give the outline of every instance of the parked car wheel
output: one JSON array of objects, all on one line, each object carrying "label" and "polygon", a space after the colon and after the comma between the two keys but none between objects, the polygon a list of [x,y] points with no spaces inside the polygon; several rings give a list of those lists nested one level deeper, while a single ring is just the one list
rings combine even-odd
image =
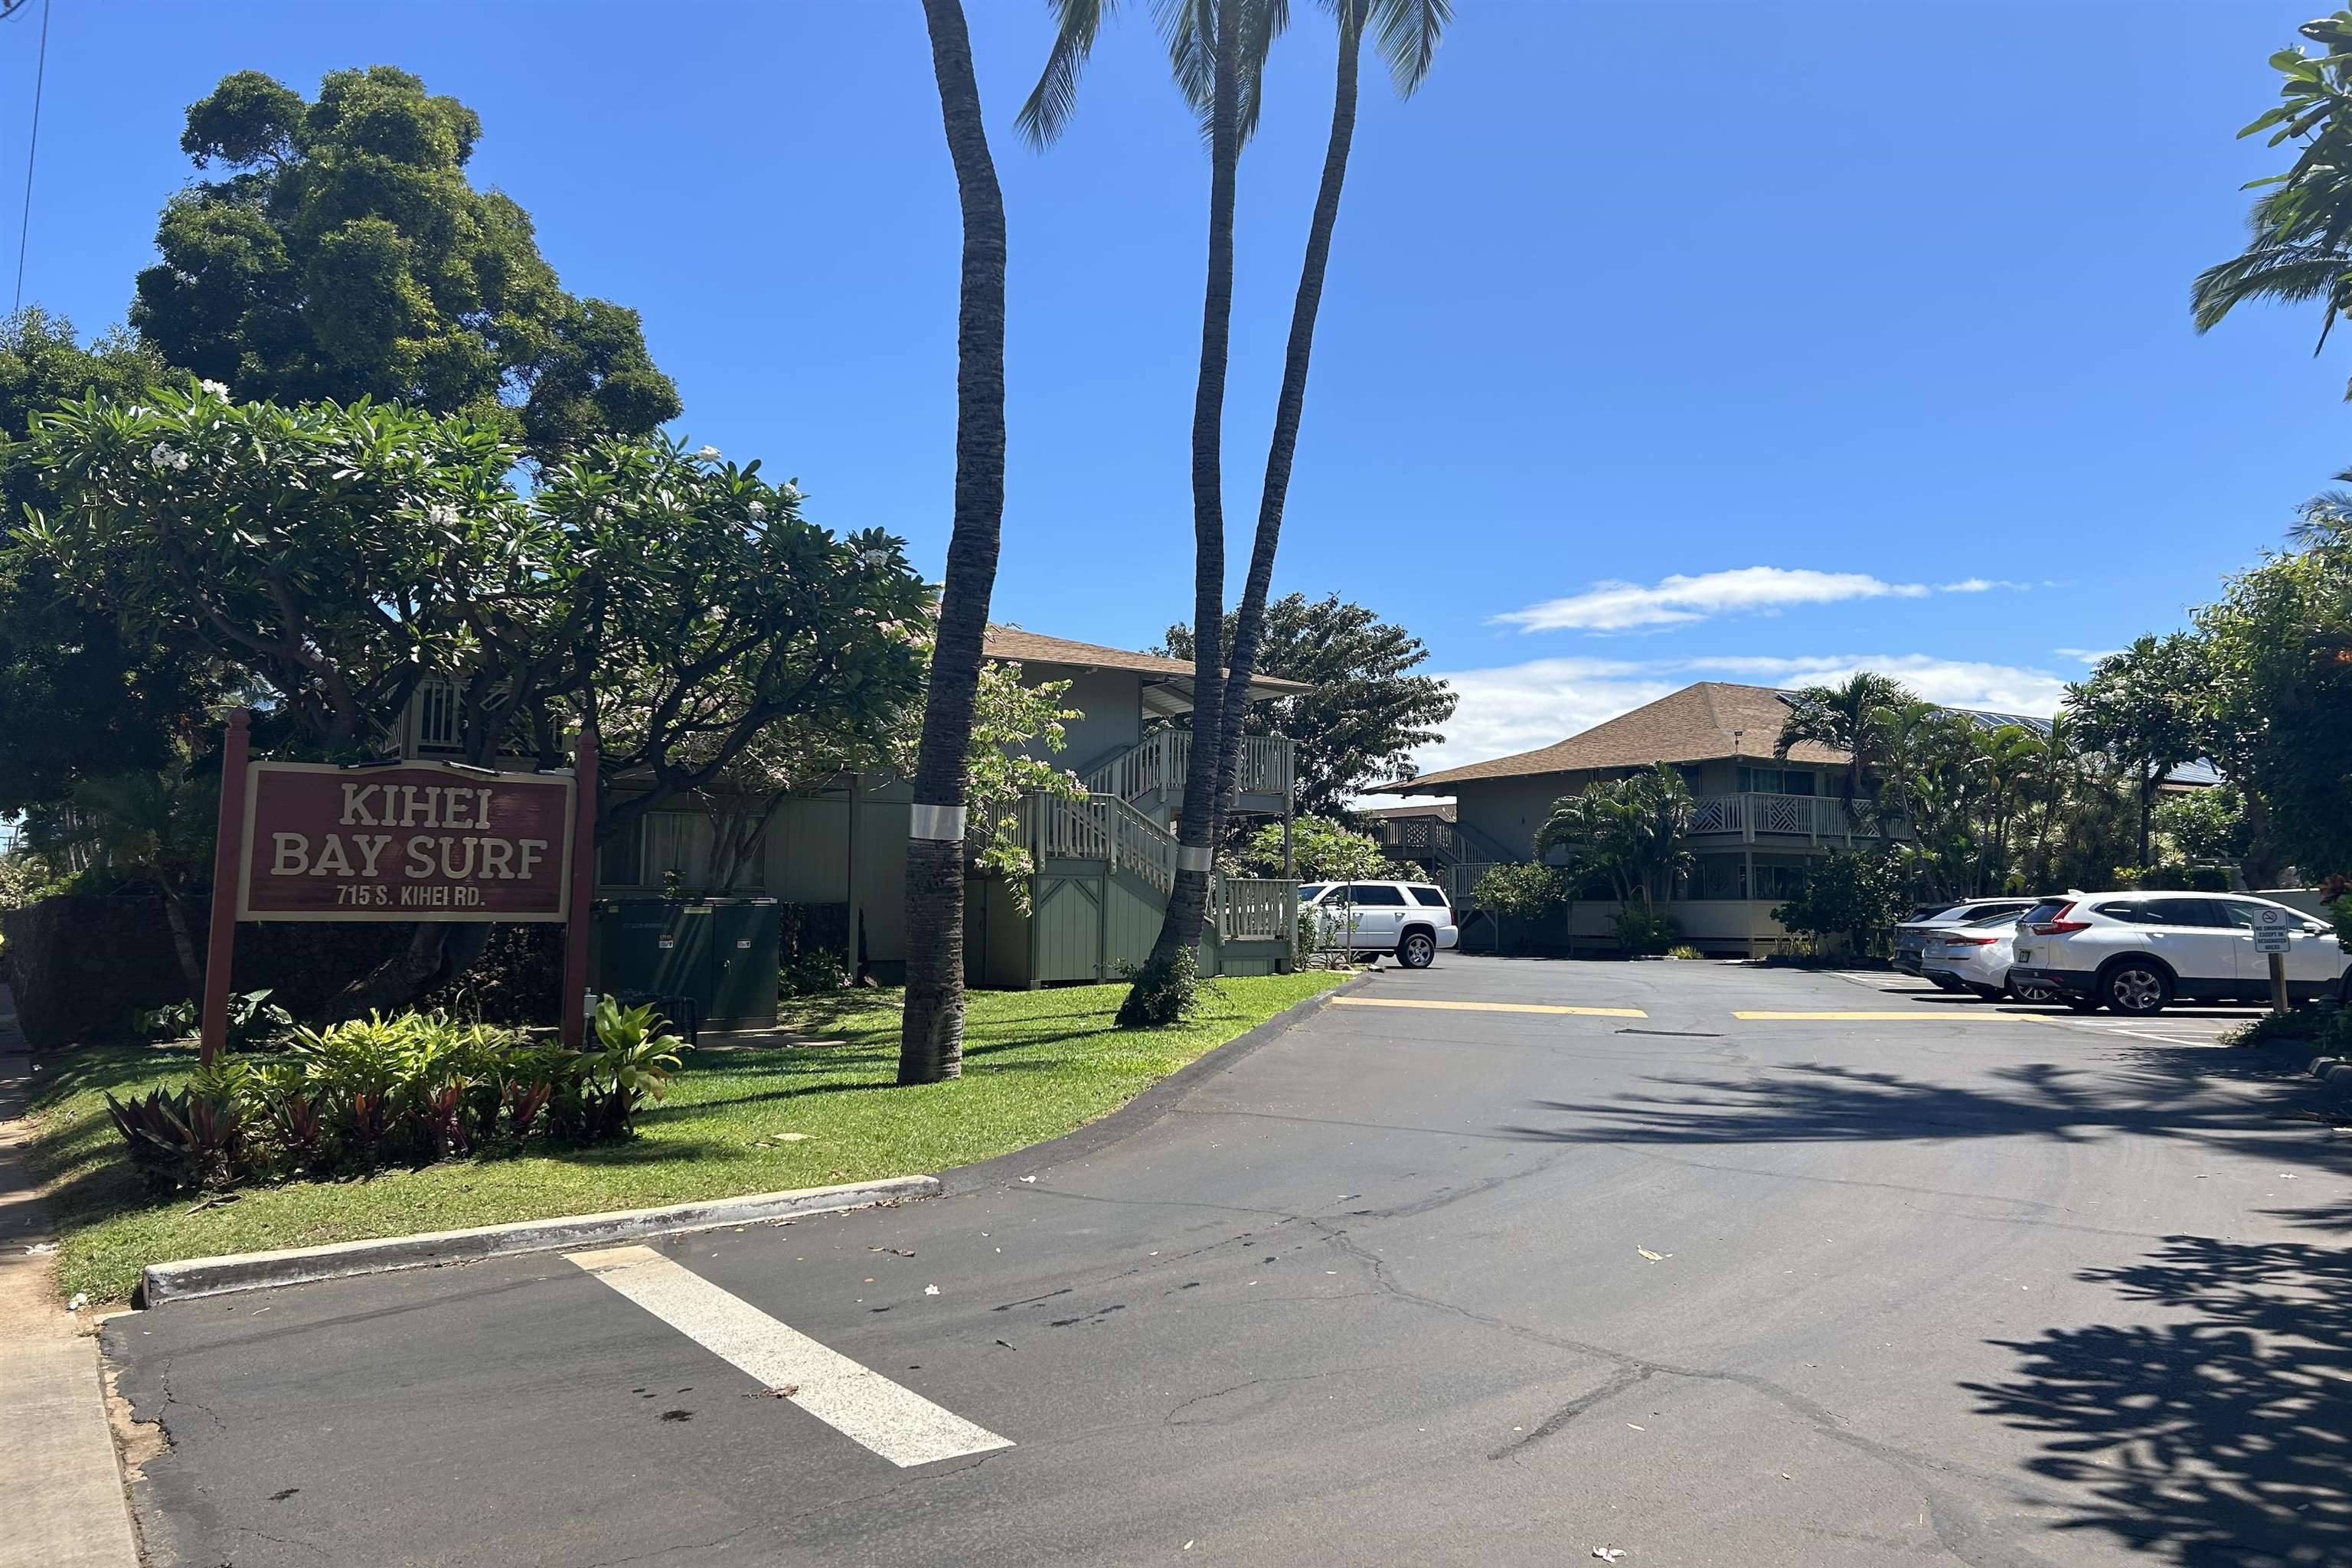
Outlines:
[{"label": "parked car wheel", "polygon": [[2147,1016],[2161,1012],[2172,998],[2171,976],[2158,963],[2145,958],[2127,957],[2116,962],[2101,973],[2097,987],[2100,1000],[2114,1012],[2126,1016]]},{"label": "parked car wheel", "polygon": [[2011,983],[2008,993],[2018,1002],[2028,1004],[2044,1004],[2060,999],[2054,987],[2041,982]]},{"label": "parked car wheel", "polygon": [[1430,967],[1436,950],[1434,939],[1427,932],[1415,931],[1405,936],[1400,943],[1396,955],[1401,965],[1405,968],[1417,969]]}]

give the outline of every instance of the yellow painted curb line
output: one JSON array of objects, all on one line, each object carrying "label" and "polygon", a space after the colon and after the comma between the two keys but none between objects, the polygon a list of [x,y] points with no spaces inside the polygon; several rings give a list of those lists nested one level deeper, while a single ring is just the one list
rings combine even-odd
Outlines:
[{"label": "yellow painted curb line", "polygon": [[1332,1005],[1436,1009],[1546,1015],[1563,1015],[1636,1018],[1645,1018],[1649,1016],[1641,1009],[1525,1004],[1511,1004],[1428,999],[1381,998],[1341,996],[1333,998]]}]

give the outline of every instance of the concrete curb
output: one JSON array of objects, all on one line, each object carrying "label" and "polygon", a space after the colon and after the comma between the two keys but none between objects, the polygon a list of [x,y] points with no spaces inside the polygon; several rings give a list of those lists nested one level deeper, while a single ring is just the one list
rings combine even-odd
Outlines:
[{"label": "concrete curb", "polygon": [[190,1259],[151,1265],[143,1270],[138,1303],[152,1309],[170,1302],[366,1274],[443,1266],[515,1253],[562,1249],[837,1212],[936,1194],[941,1184],[930,1175],[914,1175],[872,1182],[818,1187],[292,1249]]},{"label": "concrete curb", "polygon": [[1081,1158],[1155,1123],[1196,1086],[1236,1065],[1339,997],[1364,987],[1379,971],[1370,970],[1330,989],[1305,998],[1175,1071],[1121,1107],[1060,1137],[942,1173],[941,1196],[950,1196],[996,1186],[1071,1159]]}]

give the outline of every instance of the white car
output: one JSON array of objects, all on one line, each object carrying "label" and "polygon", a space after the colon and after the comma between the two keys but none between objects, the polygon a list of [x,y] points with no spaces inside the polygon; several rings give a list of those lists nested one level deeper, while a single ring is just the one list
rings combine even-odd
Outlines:
[{"label": "white car", "polygon": [[1436,886],[1399,881],[1303,884],[1299,890],[1300,903],[1313,910],[1321,942],[1330,947],[1347,946],[1352,953],[1391,952],[1404,968],[1428,968],[1438,952],[1455,948],[1459,933],[1444,891]]},{"label": "white car", "polygon": [[[2011,898],[1967,900],[1932,910],[1895,928],[1893,963],[1899,972],[1935,980],[1924,971],[1923,956],[1927,942],[1936,935],[2002,913],[2013,921],[2036,905],[2034,898]],[[1937,979],[1937,983],[1949,990],[1956,985]]]},{"label": "white car", "polygon": [[2352,955],[2344,952],[2331,928],[2288,906],[2242,895],[2142,891],[2105,894],[2074,893],[2043,901],[2019,921],[2011,983],[2048,984],[2068,1005],[2084,1011],[2104,1005],[2120,1014],[2148,1016],[2175,1001],[2262,1002],[2270,996],[2268,957],[2255,947],[2256,910],[2284,910],[2290,946],[2284,959],[2290,1000],[2300,1002],[2333,995],[2352,1001]]},{"label": "white car", "polygon": [[2055,1000],[2058,993],[2044,981],[2028,980],[2021,982],[2014,977],[2014,940],[2019,929],[2016,913],[2004,911],[1980,917],[1959,929],[1930,931],[1920,959],[1923,975],[1945,988],[1969,991],[1989,1001],[2010,995],[2026,1003]]}]

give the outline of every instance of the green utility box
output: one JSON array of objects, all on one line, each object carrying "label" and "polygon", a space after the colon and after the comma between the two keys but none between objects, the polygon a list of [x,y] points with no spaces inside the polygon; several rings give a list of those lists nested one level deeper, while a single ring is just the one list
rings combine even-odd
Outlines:
[{"label": "green utility box", "polygon": [[615,994],[646,994],[690,999],[703,1026],[730,1029],[772,1026],[776,1021],[781,921],[779,903],[773,899],[714,899],[682,900],[646,898],[600,900],[596,921],[598,943],[597,990]]}]

